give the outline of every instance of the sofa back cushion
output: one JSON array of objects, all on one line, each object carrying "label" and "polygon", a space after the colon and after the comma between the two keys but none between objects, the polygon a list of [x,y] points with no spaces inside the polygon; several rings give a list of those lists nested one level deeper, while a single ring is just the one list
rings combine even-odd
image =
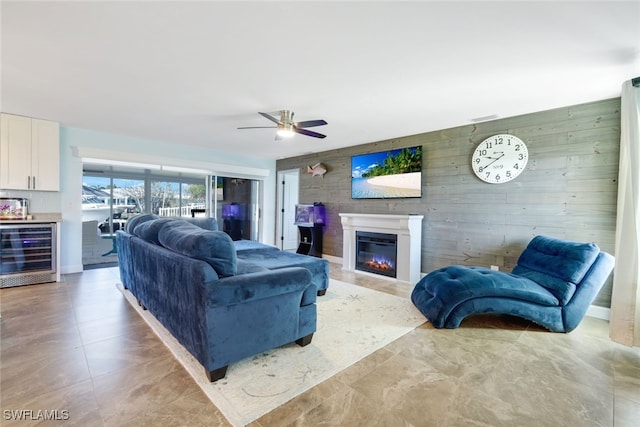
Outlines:
[{"label": "sofa back cushion", "polygon": [[154,214],[141,213],[133,216],[127,220],[125,227],[125,231],[132,234],[135,227],[144,222],[156,219],[159,217]]},{"label": "sofa back cushion", "polygon": [[148,242],[158,245],[160,245],[158,237],[160,231],[167,223],[174,222],[178,222],[178,224],[186,224],[186,222],[181,221],[174,218],[167,217],[163,217],[147,221],[139,224],[132,230],[132,234]]},{"label": "sofa back cushion", "polygon": [[191,224],[186,223],[180,224],[169,223],[162,227],[158,235],[158,239],[161,245],[180,254],[205,261],[212,266],[220,277],[227,277],[236,275],[237,271],[237,261],[235,248],[232,239],[225,233],[221,231],[215,231],[205,230]]},{"label": "sofa back cushion", "polygon": [[184,218],[184,220],[203,229],[213,231],[218,231],[218,226],[217,222],[215,218],[207,217],[196,217],[194,218]]},{"label": "sofa back cushion", "polygon": [[597,245],[590,243],[582,243],[569,241],[543,236],[536,236],[529,244],[519,258],[518,262],[512,273],[532,280],[551,291],[560,301],[563,306],[571,299],[576,289],[595,260],[600,251]]},{"label": "sofa back cushion", "polygon": [[213,218],[203,218],[205,217],[193,218],[167,217],[157,217],[153,218],[145,217],[146,221],[135,223],[131,229],[130,233],[147,241],[156,244],[160,244],[158,240],[158,233],[166,224],[175,222],[178,224],[190,224],[206,230],[217,231],[217,221]]}]

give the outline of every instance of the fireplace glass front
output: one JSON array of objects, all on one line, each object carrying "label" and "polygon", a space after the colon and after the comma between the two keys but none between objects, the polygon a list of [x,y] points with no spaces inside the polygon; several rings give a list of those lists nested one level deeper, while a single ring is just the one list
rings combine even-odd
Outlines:
[{"label": "fireplace glass front", "polygon": [[391,277],[396,279],[397,235],[393,234],[379,233],[356,231],[356,264],[355,268],[359,270]]}]

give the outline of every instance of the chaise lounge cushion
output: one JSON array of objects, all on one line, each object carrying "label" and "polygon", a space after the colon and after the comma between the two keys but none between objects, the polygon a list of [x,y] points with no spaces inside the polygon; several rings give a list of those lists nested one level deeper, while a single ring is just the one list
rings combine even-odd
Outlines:
[{"label": "chaise lounge cushion", "polygon": [[598,247],[592,243],[585,243],[561,241],[543,236],[538,236],[533,239],[519,258],[518,262],[512,273],[529,279],[550,290],[558,299],[561,305],[566,305],[575,293],[576,285],[580,283],[600,252]]},{"label": "chaise lounge cushion", "polygon": [[225,233],[221,231],[214,231],[204,230],[191,224],[186,223],[177,225],[171,224],[166,224],[159,232],[158,239],[161,245],[176,252],[189,257],[199,259],[206,262],[213,267],[217,274],[221,277],[227,277],[237,275],[237,258],[234,244],[231,238]]},{"label": "chaise lounge cushion", "polygon": [[529,279],[502,272],[498,272],[482,267],[471,267],[455,265],[439,269],[429,274],[429,279],[419,282],[422,292],[414,294],[415,304],[425,308],[425,315],[432,323],[436,327],[440,328],[445,326],[445,321],[458,305],[476,298],[500,297],[510,299],[525,301],[546,306],[558,306],[558,299],[550,292]]}]

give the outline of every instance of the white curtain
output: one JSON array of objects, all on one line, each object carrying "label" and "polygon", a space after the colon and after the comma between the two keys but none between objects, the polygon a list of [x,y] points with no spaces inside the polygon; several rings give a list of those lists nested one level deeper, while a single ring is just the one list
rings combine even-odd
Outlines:
[{"label": "white curtain", "polygon": [[640,346],[640,274],[639,270],[640,256],[640,213],[639,209],[640,191],[640,87],[634,87],[631,81],[625,81],[622,87],[621,104],[621,131],[616,234],[615,254],[616,258],[610,318],[610,336],[612,340],[628,346]]}]

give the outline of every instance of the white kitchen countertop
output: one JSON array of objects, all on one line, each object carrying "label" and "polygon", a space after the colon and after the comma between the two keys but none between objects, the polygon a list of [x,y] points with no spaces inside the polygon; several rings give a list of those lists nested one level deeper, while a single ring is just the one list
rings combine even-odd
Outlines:
[{"label": "white kitchen countertop", "polygon": [[54,222],[58,223],[62,222],[62,213],[41,213],[37,212],[29,215],[31,217],[28,219],[0,219],[0,224],[11,224],[34,223],[49,223]]}]

